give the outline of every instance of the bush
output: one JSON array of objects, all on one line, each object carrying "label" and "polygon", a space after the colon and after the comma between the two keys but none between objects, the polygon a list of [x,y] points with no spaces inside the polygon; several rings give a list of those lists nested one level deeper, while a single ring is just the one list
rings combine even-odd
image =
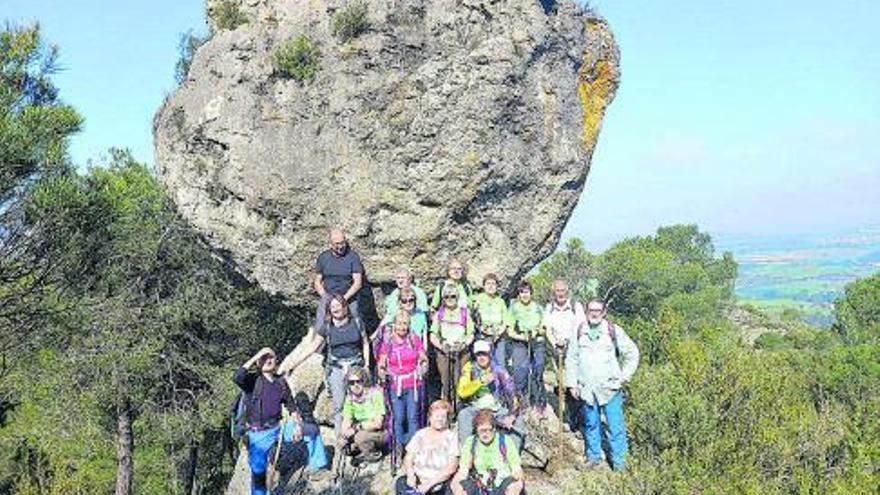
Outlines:
[{"label": "bush", "polygon": [[300,35],[293,40],[289,40],[277,48],[272,57],[273,67],[276,73],[282,76],[302,81],[313,78],[317,70],[320,54],[318,47],[314,42],[304,35]]},{"label": "bush", "polygon": [[367,7],[365,3],[361,2],[355,2],[335,13],[332,20],[332,33],[344,42],[359,36],[369,29],[370,23],[367,17]]},{"label": "bush", "polygon": [[233,30],[242,25],[248,23],[248,19],[245,13],[241,11],[239,4],[233,0],[224,0],[217,5],[214,11],[214,16],[215,25],[218,30]]},{"label": "bush", "polygon": [[835,302],[836,323],[835,330],[848,342],[852,343],[880,341],[880,273],[852,282],[845,287],[843,296]]}]

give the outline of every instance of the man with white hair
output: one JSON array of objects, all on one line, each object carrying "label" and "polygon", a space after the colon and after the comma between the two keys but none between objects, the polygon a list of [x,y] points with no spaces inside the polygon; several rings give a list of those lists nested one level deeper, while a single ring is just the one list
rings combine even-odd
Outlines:
[{"label": "man with white hair", "polygon": [[351,315],[360,318],[358,310],[358,294],[363,285],[364,269],[359,255],[350,248],[343,230],[337,227],[332,229],[329,236],[330,248],[319,255],[314,269],[315,273],[313,285],[321,299],[318,305],[315,328],[321,329],[325,323],[327,303],[334,294],[342,295],[346,299]]},{"label": "man with white hair", "polygon": [[582,412],[583,416],[582,431],[585,442],[585,454],[588,467],[592,468],[600,465],[603,457],[602,444],[603,430],[601,420],[603,414],[607,428],[606,438],[609,448],[611,466],[615,470],[625,469],[628,442],[623,410],[623,387],[633,376],[639,364],[639,350],[623,328],[606,319],[606,303],[598,298],[587,302],[587,324],[581,326],[568,345],[565,362],[565,384],[574,398],[582,400]]},{"label": "man with white hair", "polygon": [[[570,295],[569,285],[566,280],[559,278],[552,283],[552,299],[546,306],[544,314],[548,338],[553,345],[554,352],[558,368],[564,358],[566,350],[568,344],[576,334],[578,328],[586,322],[586,316],[582,304],[574,300]],[[579,408],[577,402],[569,394],[565,394],[565,405],[564,422],[574,431],[579,430],[578,412]],[[562,373],[561,369],[557,369],[557,373]]]}]

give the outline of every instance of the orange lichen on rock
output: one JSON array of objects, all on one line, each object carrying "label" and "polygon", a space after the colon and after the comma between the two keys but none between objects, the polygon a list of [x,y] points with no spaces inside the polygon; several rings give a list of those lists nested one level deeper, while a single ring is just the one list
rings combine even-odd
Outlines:
[{"label": "orange lichen on rock", "polygon": [[605,109],[613,96],[616,88],[616,80],[611,64],[605,60],[600,60],[590,67],[586,60],[579,72],[578,92],[583,108],[583,142],[585,146],[594,147],[597,139]]}]

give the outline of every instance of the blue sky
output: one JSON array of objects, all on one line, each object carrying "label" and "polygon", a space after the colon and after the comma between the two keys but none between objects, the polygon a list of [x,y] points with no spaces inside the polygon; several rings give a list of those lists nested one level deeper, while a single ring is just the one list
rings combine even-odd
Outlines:
[{"label": "blue sky", "polygon": [[[771,234],[837,231],[880,223],[880,43],[875,24],[880,17],[880,2],[864,0],[833,2],[780,0],[696,1],[599,0],[592,3],[609,20],[622,50],[622,85],[607,115],[584,194],[565,231],[565,236],[582,236],[590,247],[599,248],[625,235],[650,233],[663,224],[694,221],[711,233]],[[63,71],[55,78],[65,100],[75,106],[86,118],[85,130],[72,141],[73,157],[81,164],[112,146],[129,147],[139,159],[152,163],[151,118],[165,94],[171,90],[180,34],[190,29],[204,30],[203,0],[152,0],[148,2],[110,2],[94,0],[0,0],[0,17],[18,22],[40,20],[46,39],[60,46]]]}]

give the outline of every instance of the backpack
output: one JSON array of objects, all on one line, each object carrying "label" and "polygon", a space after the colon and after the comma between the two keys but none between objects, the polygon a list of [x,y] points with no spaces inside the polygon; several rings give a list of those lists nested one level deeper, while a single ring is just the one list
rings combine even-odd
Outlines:
[{"label": "backpack", "polygon": [[[388,367],[390,374],[390,361],[395,349],[398,348],[398,350],[401,346],[395,347],[393,335],[389,334],[387,337],[383,336],[383,339],[387,339],[387,352],[389,368]],[[414,350],[416,347],[413,342],[413,335],[411,331],[410,331],[407,336],[406,342],[402,345]]]},{"label": "backpack", "polygon": [[[329,320],[324,323],[325,334],[324,353],[324,360],[323,364],[325,368],[329,365],[334,366],[340,361],[332,355],[331,350],[330,333],[332,330],[332,321]],[[358,329],[363,333],[364,329],[364,326],[359,316],[350,314],[349,317],[354,322]]]},{"label": "backpack", "polygon": [[[463,307],[459,307],[459,318],[458,322],[445,322],[450,323],[457,324],[460,326],[466,331],[467,327],[468,315],[467,308]],[[446,310],[446,306],[441,306],[437,312],[438,318],[440,322],[444,322],[444,319]]]},{"label": "backpack", "polygon": [[[499,450],[502,456],[503,460],[506,464],[508,460],[507,456],[506,439],[506,435],[502,432],[498,432],[499,438]],[[475,433],[473,439],[471,446],[471,457],[470,462],[469,473],[473,473],[472,472],[474,468],[475,458],[475,453],[478,439]]]},{"label": "backpack", "polygon": [[230,435],[233,441],[233,445],[238,445],[244,438],[248,430],[247,418],[250,410],[257,403],[257,407],[261,407],[260,399],[263,385],[263,380],[261,376],[258,376],[255,382],[254,388],[250,394],[242,390],[233,401],[230,406]]},{"label": "backpack", "polygon": [[[467,308],[463,307],[459,307],[459,319],[458,324],[463,327],[465,327],[467,323],[468,314],[467,313]],[[445,314],[446,310],[445,306],[442,306],[437,312],[440,320],[444,321]]]},{"label": "backpack", "polygon": [[[608,334],[612,341],[614,347],[615,355],[618,360],[620,357],[620,351],[618,342],[616,325],[610,320],[606,320],[608,324],[607,327]],[[578,333],[577,337],[580,338],[583,325],[578,328]]]}]

